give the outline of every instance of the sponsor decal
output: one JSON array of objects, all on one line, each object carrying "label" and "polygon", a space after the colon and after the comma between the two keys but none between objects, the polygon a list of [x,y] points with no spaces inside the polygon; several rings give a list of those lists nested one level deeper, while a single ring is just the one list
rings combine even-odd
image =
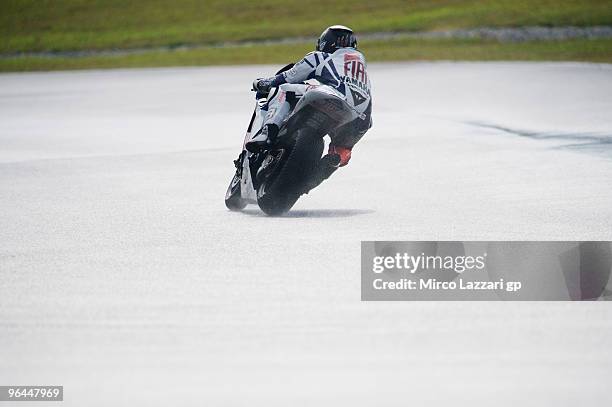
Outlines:
[{"label": "sponsor decal", "polygon": [[367,98],[351,88],[356,87],[369,96],[368,79],[365,67],[360,55],[356,53],[347,53],[344,55],[343,74],[342,81],[347,84],[348,84],[354,99],[356,105],[363,103]]}]

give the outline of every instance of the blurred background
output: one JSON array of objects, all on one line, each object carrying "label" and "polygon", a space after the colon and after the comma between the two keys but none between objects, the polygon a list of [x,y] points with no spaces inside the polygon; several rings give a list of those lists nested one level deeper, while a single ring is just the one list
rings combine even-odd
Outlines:
[{"label": "blurred background", "polygon": [[1,0],[0,5],[0,71],[14,71],[95,68],[285,63],[299,58],[313,47],[314,41],[325,27],[334,24],[348,25],[360,35],[360,46],[371,61],[438,60],[551,60],[612,62],[612,0],[381,0],[377,1],[359,0],[312,1],[288,0],[173,0]]}]

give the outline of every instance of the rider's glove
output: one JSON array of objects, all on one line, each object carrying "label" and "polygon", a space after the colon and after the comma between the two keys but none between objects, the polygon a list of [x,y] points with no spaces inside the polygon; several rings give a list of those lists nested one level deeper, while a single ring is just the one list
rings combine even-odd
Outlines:
[{"label": "rider's glove", "polygon": [[272,86],[272,80],[263,78],[259,78],[253,81],[252,90],[256,91],[259,93],[268,94]]},{"label": "rider's glove", "polygon": [[342,167],[348,164],[350,160],[351,156],[351,148],[340,146],[336,146],[330,143],[328,151],[328,154],[321,158],[326,161],[328,165],[335,167]]}]

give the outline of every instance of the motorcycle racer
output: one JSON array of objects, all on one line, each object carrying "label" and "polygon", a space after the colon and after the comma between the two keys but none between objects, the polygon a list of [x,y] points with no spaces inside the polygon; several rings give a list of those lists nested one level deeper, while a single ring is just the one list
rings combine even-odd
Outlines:
[{"label": "motorcycle racer", "polygon": [[[326,29],[321,35],[316,44],[316,51],[309,53],[289,70],[267,79],[259,78],[254,81],[252,88],[261,94],[266,94],[273,88],[278,89],[268,96],[267,111],[262,131],[247,143],[245,147],[251,152],[257,152],[274,143],[283,122],[290,112],[291,106],[288,98],[300,97],[314,87],[322,86],[334,93],[348,105],[353,114],[354,119],[330,132],[331,141],[328,152],[321,160],[321,179],[314,183],[318,184],[334,172],[336,168],[348,164],[353,146],[359,141],[372,125],[371,116],[372,103],[371,98],[371,87],[364,55],[356,49],[357,39],[350,28],[340,25],[334,25]],[[316,79],[321,85],[303,84],[308,79]]]}]

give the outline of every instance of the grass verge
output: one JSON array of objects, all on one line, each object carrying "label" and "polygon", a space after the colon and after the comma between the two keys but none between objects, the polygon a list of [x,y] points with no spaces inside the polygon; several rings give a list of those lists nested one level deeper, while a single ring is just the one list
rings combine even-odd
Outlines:
[{"label": "grass verge", "polygon": [[[388,61],[483,60],[487,61],[504,60],[539,61],[583,61],[612,63],[612,39],[511,43],[501,43],[493,41],[446,39],[436,40],[402,39],[387,41],[364,41],[361,46],[369,62]],[[108,56],[96,56],[73,58],[45,57],[24,57],[0,59],[0,71],[31,71],[80,69],[154,67],[183,66],[233,65],[242,64],[284,64],[298,59],[313,49],[311,43],[286,45],[264,45],[224,48],[207,48]]]},{"label": "grass verge", "polygon": [[256,0],[1,0],[0,5],[0,53],[31,51],[91,50],[100,49],[149,47],[185,44],[208,44],[220,42],[306,36],[314,39],[326,26],[340,23],[353,27],[357,33],[387,31],[422,31],[482,27],[518,27],[530,25],[553,26],[587,26],[612,24],[612,0],[335,0]]}]

